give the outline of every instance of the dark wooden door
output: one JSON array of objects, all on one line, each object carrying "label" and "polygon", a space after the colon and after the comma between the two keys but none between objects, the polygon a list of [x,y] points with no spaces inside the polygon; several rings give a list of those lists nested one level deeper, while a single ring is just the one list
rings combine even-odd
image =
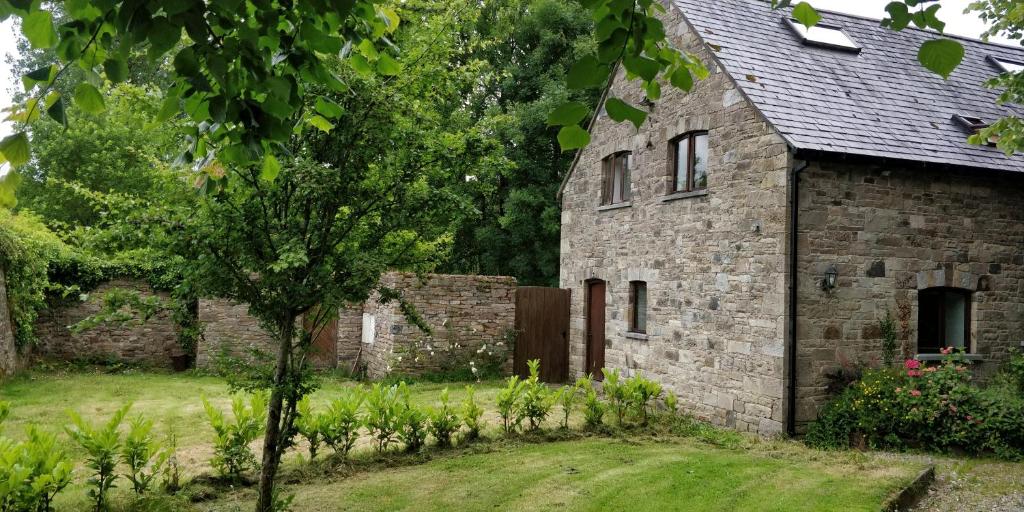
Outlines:
[{"label": "dark wooden door", "polygon": [[597,280],[588,282],[586,311],[587,321],[587,331],[585,372],[593,375],[596,380],[603,380],[601,369],[605,366],[605,317],[606,295],[606,282]]},{"label": "dark wooden door", "polygon": [[338,320],[336,316],[320,320],[321,324],[317,325],[314,320],[318,316],[314,314],[307,314],[303,320],[304,328],[313,337],[309,360],[314,368],[333,368],[337,366],[337,352]]},{"label": "dark wooden door", "polygon": [[566,382],[569,376],[569,344],[568,340],[570,292],[564,289],[536,287],[518,287],[516,294],[516,315],[515,322],[517,334],[516,344],[514,348],[514,373],[525,378],[528,374],[527,360],[540,359],[540,379],[545,382]]}]

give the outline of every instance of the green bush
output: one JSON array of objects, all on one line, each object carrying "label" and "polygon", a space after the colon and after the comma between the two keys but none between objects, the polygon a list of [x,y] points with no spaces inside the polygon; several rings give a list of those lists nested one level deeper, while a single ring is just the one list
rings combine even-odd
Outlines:
[{"label": "green bush", "polygon": [[672,391],[668,391],[664,400],[664,404],[667,411],[670,415],[675,415],[678,410],[678,398],[676,394]]},{"label": "green bush", "polygon": [[603,419],[606,411],[606,407],[605,403],[601,401],[593,385],[593,379],[592,375],[588,375],[577,380],[577,385],[583,390],[584,398],[583,408],[585,425],[589,428],[594,429],[600,427],[603,423]]},{"label": "green bush", "polygon": [[86,462],[87,467],[92,470],[92,475],[87,481],[90,487],[88,494],[94,503],[94,509],[98,512],[106,508],[106,497],[109,490],[115,487],[115,482],[117,478],[116,469],[122,444],[121,434],[119,428],[131,405],[126,405],[120,409],[102,426],[95,427],[89,424],[79,415],[73,411],[69,412],[72,422],[66,429],[71,438],[79,444],[87,453]]},{"label": "green bush", "polygon": [[1024,397],[1007,387],[993,386],[982,388],[974,383],[962,357],[947,350],[948,355],[940,365],[926,366],[915,360],[906,360],[903,370],[887,369],[865,371],[863,378],[849,387],[823,409],[807,433],[806,443],[819,448],[847,448],[855,435],[862,438],[868,446],[889,449],[916,448],[943,452],[955,450],[978,454],[991,452],[1003,458],[1018,459],[1024,456]]},{"label": "green bush", "polygon": [[360,428],[365,424],[365,420],[359,411],[367,394],[362,386],[356,386],[343,393],[340,397],[331,402],[327,412],[329,419],[325,424],[321,436],[326,444],[344,457],[348,455],[358,438]]},{"label": "green bush", "polygon": [[401,428],[399,435],[408,452],[418,452],[424,445],[426,440],[428,424],[428,415],[418,407],[411,403],[411,399],[410,392],[406,384],[403,382],[399,384],[399,393],[402,397]]},{"label": "green bush", "polygon": [[136,416],[129,421],[129,429],[124,440],[121,459],[128,468],[128,473],[124,475],[131,483],[136,494],[141,495],[146,492],[157,475],[161,473],[163,467],[167,462],[171,454],[169,450],[162,448],[152,435],[153,422],[141,416]]},{"label": "green bush", "polygon": [[[27,441],[17,442],[0,436],[0,512],[51,512],[54,497],[64,489],[71,481],[73,465],[63,448],[57,443],[56,436],[30,427],[27,432]],[[5,403],[0,402],[0,424],[6,415],[7,407]]]},{"label": "green bush", "polygon": [[317,413],[313,411],[310,398],[308,395],[298,402],[297,407],[298,416],[296,417],[294,425],[298,434],[306,440],[308,445],[308,451],[310,459],[315,459],[324,440],[322,435],[328,428],[327,424],[330,420],[329,413]]},{"label": "green bush", "polygon": [[1024,349],[1013,353],[1010,359],[1003,370],[1003,374],[1009,381],[1011,386],[1015,388],[1019,394],[1024,394]]},{"label": "green bush", "polygon": [[609,403],[609,407],[614,413],[616,417],[618,425],[623,425],[625,420],[625,416],[631,406],[631,397],[629,391],[621,379],[621,375],[619,369],[612,369],[602,368],[602,372],[604,376],[603,385],[603,391]]},{"label": "green bush", "polygon": [[449,393],[447,388],[443,388],[440,397],[441,407],[431,410],[430,415],[430,431],[436,440],[439,447],[446,447],[451,446],[453,434],[459,429],[460,423],[459,417],[449,405]]},{"label": "green bush", "polygon": [[535,360],[528,361],[529,376],[524,383],[521,407],[521,415],[529,421],[530,430],[538,430],[551,411],[557,397],[552,392],[539,378],[540,360]]},{"label": "green bush", "polygon": [[462,416],[464,424],[466,427],[466,439],[473,440],[479,438],[484,425],[482,418],[484,411],[475,400],[475,388],[471,385],[467,385],[465,389],[467,394],[462,403]]},{"label": "green bush", "polygon": [[623,394],[626,398],[626,402],[634,407],[638,416],[640,416],[642,425],[647,426],[649,417],[649,410],[653,405],[653,401],[659,398],[663,392],[662,386],[658,383],[646,378],[638,371],[635,375],[626,381],[623,386]]},{"label": "green bush", "polygon": [[377,451],[382,452],[398,439],[397,435],[402,427],[402,406],[398,392],[398,386],[386,386],[379,383],[373,385],[366,399],[367,406],[366,425],[377,444]]},{"label": "green bush", "polygon": [[523,417],[520,412],[520,403],[525,383],[519,379],[518,375],[513,375],[507,379],[505,387],[498,392],[496,401],[499,414],[502,420],[502,426],[505,434],[510,434],[516,431],[522,423]]},{"label": "green bush", "polygon": [[580,393],[580,387],[578,383],[563,386],[559,391],[557,395],[557,401],[561,406],[563,416],[561,426],[564,430],[569,428],[569,419]]},{"label": "green bush", "polygon": [[211,460],[211,464],[221,475],[237,479],[245,470],[258,468],[259,464],[249,445],[264,433],[266,421],[267,397],[265,393],[255,393],[250,397],[248,406],[243,396],[235,395],[232,399],[233,421],[228,421],[223,413],[212,405],[204,396],[202,400],[207,417],[215,433],[214,442],[214,456]]}]

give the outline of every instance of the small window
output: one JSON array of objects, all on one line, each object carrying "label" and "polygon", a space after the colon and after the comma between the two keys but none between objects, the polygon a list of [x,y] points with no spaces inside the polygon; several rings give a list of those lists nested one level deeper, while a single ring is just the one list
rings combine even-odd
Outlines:
[{"label": "small window", "polygon": [[1024,63],[1002,59],[1000,58],[989,56],[989,60],[997,66],[1002,72],[1009,73],[1017,73],[1024,72]]},{"label": "small window", "polygon": [[603,190],[602,205],[608,205],[620,204],[630,201],[630,180],[631,152],[619,152],[603,159]]},{"label": "small window", "polygon": [[970,330],[971,296],[968,290],[948,288],[933,288],[919,291],[918,340],[918,352],[924,354],[936,354],[946,347],[953,347],[970,351]]},{"label": "small window", "polygon": [[708,173],[708,132],[694,132],[677,137],[670,142],[670,153],[669,158],[673,180],[672,192],[683,192],[703,190],[707,189]]},{"label": "small window", "polygon": [[[955,114],[952,119],[970,134],[977,134],[982,130],[989,127],[988,123],[978,117]],[[997,146],[999,137],[992,135],[987,142],[987,145],[992,146]]]},{"label": "small window", "polygon": [[645,282],[639,281],[630,282],[630,332],[646,334],[647,308],[647,286]]},{"label": "small window", "polygon": [[808,28],[798,21],[789,18],[788,23],[791,28],[801,39],[804,44],[849,51],[858,52],[862,49],[839,27],[820,23],[808,29]]}]

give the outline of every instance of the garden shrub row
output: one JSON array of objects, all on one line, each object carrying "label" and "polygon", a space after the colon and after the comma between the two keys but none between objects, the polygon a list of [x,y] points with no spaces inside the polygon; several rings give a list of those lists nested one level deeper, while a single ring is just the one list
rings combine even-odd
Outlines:
[{"label": "garden shrub row", "polygon": [[942,362],[932,365],[912,359],[905,361],[902,368],[865,369],[862,377],[824,407],[816,421],[810,426],[805,439],[810,446],[822,448],[844,449],[854,445],[885,449],[918,449],[943,452],[952,451],[973,454],[994,454],[1002,458],[1017,460],[1024,458],[1024,355],[1016,353],[1001,375],[987,386],[978,385],[972,378],[968,363],[963,356],[948,348],[943,351],[946,356]]}]

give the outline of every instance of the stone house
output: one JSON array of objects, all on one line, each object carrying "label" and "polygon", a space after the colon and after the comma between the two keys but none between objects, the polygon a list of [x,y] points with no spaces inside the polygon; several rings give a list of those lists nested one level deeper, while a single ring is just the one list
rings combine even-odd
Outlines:
[{"label": "stone house", "polygon": [[[665,29],[678,47],[700,56],[712,73],[688,94],[667,87],[639,131],[600,112],[591,124],[592,143],[581,152],[562,185],[561,287],[571,289],[571,367],[576,375],[606,367],[645,372],[679,394],[681,404],[696,415],[743,431],[799,433],[828,398],[829,377],[845,360],[880,364],[884,345],[880,321],[888,315],[895,321],[900,357],[935,358],[939,348],[951,344],[966,350],[981,375],[989,373],[1024,341],[1024,157],[965,142],[973,130],[1003,116],[1024,114],[1022,107],[997,105],[998,91],[983,86],[995,74],[1024,70],[1024,50],[957,37],[967,50],[963,63],[947,81],[922,68],[916,58],[919,45],[937,34],[910,28],[898,33],[879,27],[879,21],[824,11],[821,24],[808,31],[793,23],[787,10],[772,10],[766,0],[679,0],[666,6]],[[644,95],[618,71],[610,93],[638,105]]]}]

